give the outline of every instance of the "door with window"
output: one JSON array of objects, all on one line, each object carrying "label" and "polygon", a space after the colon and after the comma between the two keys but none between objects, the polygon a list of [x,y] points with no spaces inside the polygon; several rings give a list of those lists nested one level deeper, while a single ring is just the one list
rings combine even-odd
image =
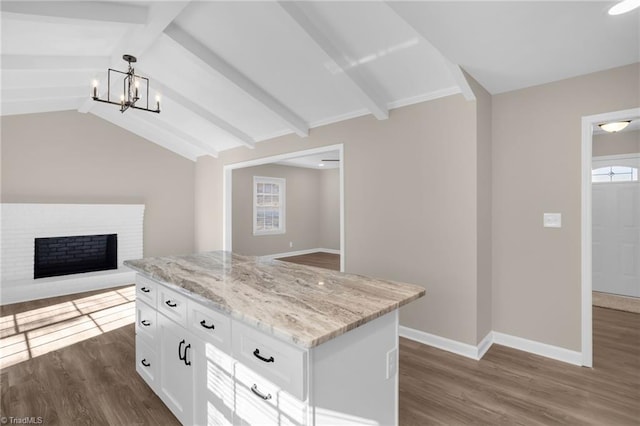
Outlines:
[{"label": "door with window", "polygon": [[593,290],[603,292],[627,296],[640,297],[640,184],[638,177],[640,166],[640,153],[620,156],[594,157],[592,170],[593,212],[592,224],[593,228]]}]

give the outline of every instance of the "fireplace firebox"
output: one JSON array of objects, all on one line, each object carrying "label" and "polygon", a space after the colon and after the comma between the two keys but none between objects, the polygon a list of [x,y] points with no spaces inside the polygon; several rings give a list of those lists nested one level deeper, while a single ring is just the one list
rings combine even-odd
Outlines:
[{"label": "fireplace firebox", "polygon": [[91,235],[35,238],[34,279],[88,272],[117,269],[117,234],[104,234],[102,235]]}]

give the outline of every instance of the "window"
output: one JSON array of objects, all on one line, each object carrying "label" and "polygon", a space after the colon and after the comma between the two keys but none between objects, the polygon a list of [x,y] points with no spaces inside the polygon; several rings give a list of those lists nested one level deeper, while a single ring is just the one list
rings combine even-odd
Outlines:
[{"label": "window", "polygon": [[625,166],[608,166],[595,169],[592,169],[592,182],[596,183],[623,182],[638,181],[638,168]]},{"label": "window", "polygon": [[277,178],[254,176],[253,181],[254,190],[253,229],[253,235],[259,235],[280,234],[285,233],[285,179]]}]

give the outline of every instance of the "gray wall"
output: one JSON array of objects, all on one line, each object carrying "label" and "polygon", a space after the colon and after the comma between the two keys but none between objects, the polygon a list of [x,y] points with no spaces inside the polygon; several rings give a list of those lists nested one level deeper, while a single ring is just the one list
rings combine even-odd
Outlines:
[{"label": "gray wall", "polygon": [[[627,66],[521,90],[493,96],[493,328],[497,331],[577,351],[581,348],[581,117],[640,106],[639,64]],[[543,212],[562,212],[562,229],[542,228]]]},{"label": "gray wall", "polygon": [[[270,164],[233,170],[232,175],[232,244],[234,252],[247,255],[264,255],[318,248],[335,248],[323,246],[323,242],[333,242],[337,239],[339,249],[339,219],[336,227],[334,217],[337,211],[339,216],[339,182],[334,179],[324,177],[325,173],[332,176],[331,171],[318,170],[306,168]],[[286,234],[253,236],[253,176],[284,178],[286,182]],[[293,241],[293,247],[288,246]]]},{"label": "gray wall", "polygon": [[[580,213],[580,179],[581,117],[640,106],[638,80],[639,64],[624,67],[489,97],[472,82],[478,101],[468,102],[458,95],[393,110],[389,119],[382,121],[367,116],[313,129],[308,139],[290,135],[259,145],[255,150],[237,149],[223,153],[219,159],[199,159],[196,169],[196,198],[206,196],[208,200],[196,209],[196,248],[207,249],[222,247],[222,189],[220,185],[222,165],[320,146],[336,141],[344,142],[346,271],[421,284],[427,289],[427,296],[401,309],[401,324],[475,346],[489,327],[493,330],[577,351],[581,350]],[[542,212],[562,212],[562,229],[542,228]],[[384,204],[379,202],[381,193],[386,195]]]},{"label": "gray wall", "polygon": [[640,131],[625,131],[621,132],[593,135],[593,144],[592,155],[596,156],[617,155],[621,154],[638,153],[640,152]]},{"label": "gray wall", "polygon": [[319,247],[327,249],[340,250],[340,172],[339,168],[322,170],[320,174],[320,192],[322,202],[320,206],[320,226]]},{"label": "gray wall", "polygon": [[69,111],[2,117],[1,202],[6,203],[68,203],[145,204],[144,237],[144,256],[151,256],[192,252],[194,248],[194,190],[195,164],[159,146],[92,115]]},{"label": "gray wall", "polygon": [[477,150],[477,259],[477,344],[492,330],[492,196],[492,97],[484,88],[471,77],[467,75],[467,79],[476,97]]},{"label": "gray wall", "polygon": [[196,249],[203,250],[222,248],[222,178],[224,165],[332,144],[339,140],[344,145],[345,217],[345,251],[346,271],[419,284],[427,288],[427,296],[403,308],[401,314],[402,325],[475,345],[477,341],[477,202],[476,102],[467,102],[460,94],[393,110],[388,120],[378,120],[370,115],[313,129],[307,138],[288,135],[258,145],[252,150],[241,148],[223,152],[218,159],[199,159],[196,168],[196,198],[208,198],[196,210]]}]

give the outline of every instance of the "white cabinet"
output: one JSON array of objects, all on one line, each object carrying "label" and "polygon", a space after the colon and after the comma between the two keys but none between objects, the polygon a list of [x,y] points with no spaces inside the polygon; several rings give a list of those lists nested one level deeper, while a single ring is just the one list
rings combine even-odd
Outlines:
[{"label": "white cabinet", "polygon": [[185,328],[163,315],[159,313],[159,363],[158,386],[159,396],[183,424],[191,424],[193,417],[193,397],[195,349],[195,340]]},{"label": "white cabinet", "polygon": [[155,308],[150,306],[143,302],[138,301],[136,304],[136,334],[144,338],[153,346],[157,336],[157,316]]},{"label": "white cabinet", "polygon": [[235,407],[234,378],[234,361],[231,356],[209,342],[198,340],[196,346],[194,365],[195,369],[194,424],[224,426],[232,425]]},{"label": "white cabinet", "polygon": [[145,302],[149,305],[155,308],[156,304],[156,300],[157,286],[155,282],[137,274],[136,279],[136,296],[137,300],[141,300]]},{"label": "white cabinet", "polygon": [[156,390],[156,381],[158,364],[157,355],[157,351],[143,338],[136,336],[136,370],[140,375],[152,389]]},{"label": "white cabinet", "polygon": [[234,359],[230,356],[231,340],[231,322],[229,317],[202,305],[192,300],[188,300],[187,327],[192,334],[197,338],[195,342],[195,379],[194,412],[194,424],[201,425],[220,425],[224,426],[233,424],[233,415],[235,407],[234,380]]},{"label": "white cabinet", "polygon": [[305,379],[307,351],[281,341],[265,334],[238,321],[234,321],[232,338],[234,358],[242,365],[244,365],[300,400],[306,400],[306,386]]},{"label": "white cabinet", "polygon": [[310,349],[299,347],[252,327],[208,306],[200,300],[158,282],[151,282],[146,278],[137,282],[136,370],[184,425],[222,426],[237,425],[247,426],[280,425],[299,426],[349,424],[397,424],[397,371],[398,313],[394,311]]},{"label": "white cabinet", "polygon": [[308,403],[297,398],[241,363],[237,362],[235,370],[236,407],[235,424],[244,426],[279,425],[303,426],[308,424],[307,419],[309,408]]}]

